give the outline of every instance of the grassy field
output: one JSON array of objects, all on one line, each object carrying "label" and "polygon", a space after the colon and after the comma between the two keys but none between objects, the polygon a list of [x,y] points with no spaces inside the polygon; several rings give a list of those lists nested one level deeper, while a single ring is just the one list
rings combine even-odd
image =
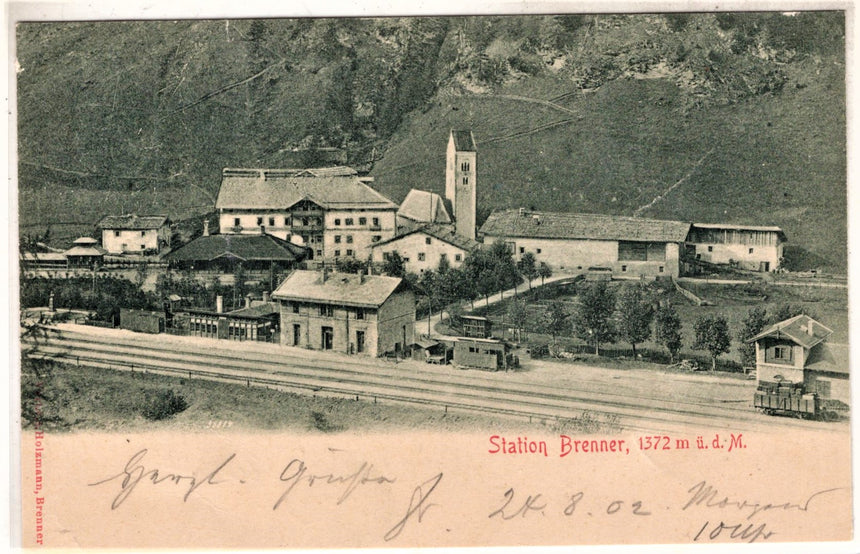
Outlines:
[{"label": "grassy field", "polygon": [[[579,418],[544,425],[471,413],[401,404],[377,404],[370,401],[306,396],[261,388],[199,380],[62,365],[56,365],[44,375],[42,386],[36,389],[28,385],[37,381],[26,378],[33,366],[28,360],[23,369],[22,401],[25,405],[37,389],[45,400],[43,429],[58,432],[85,430],[112,431],[146,431],[166,428],[193,431],[220,430],[275,430],[300,433],[375,432],[416,429],[431,431],[477,431],[504,428],[508,430],[545,430],[579,432],[592,432],[612,430],[613,423],[600,420],[598,416],[587,413]],[[152,399],[171,390],[187,402],[187,409],[166,419],[154,420],[143,416]]]},{"label": "grassy field", "polygon": [[[779,306],[786,304],[803,306],[818,320],[835,331],[829,340],[834,343],[847,343],[849,338],[847,290],[812,287],[777,286],[763,284],[745,285],[685,284],[686,287],[714,305],[710,306],[696,306],[675,291],[669,283],[657,290],[657,298],[668,301],[676,308],[681,319],[683,340],[682,357],[706,357],[707,353],[690,348],[694,338],[693,324],[698,318],[708,315],[722,315],[727,319],[732,337],[731,351],[721,358],[739,363],[736,335],[742,321],[752,307],[766,307],[770,313]],[[527,300],[528,321],[527,328],[529,341],[535,343],[548,343],[552,337],[534,331],[540,329],[540,320],[549,303],[560,303],[570,311],[575,310],[578,304],[574,289],[569,287],[551,287],[537,294],[522,296]],[[496,325],[497,330],[506,329],[511,326],[507,322],[507,311],[510,299],[491,305],[489,310],[476,303],[478,313],[487,315]],[[611,355],[631,355],[630,345],[622,342],[607,346],[602,350]],[[651,340],[636,346],[640,351],[647,350],[662,352],[664,349]],[[565,336],[560,342],[582,346],[582,341]],[[624,284],[620,282],[612,282],[611,287],[616,290]],[[603,360],[611,364],[616,362]]]}]

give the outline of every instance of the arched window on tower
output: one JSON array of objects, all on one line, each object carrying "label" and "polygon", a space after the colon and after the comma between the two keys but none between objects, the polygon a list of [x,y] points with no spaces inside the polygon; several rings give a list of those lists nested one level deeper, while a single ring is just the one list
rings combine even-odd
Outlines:
[{"label": "arched window on tower", "polygon": [[464,176],[462,179],[462,183],[463,185],[467,185],[469,184],[469,180],[468,176]]},{"label": "arched window on tower", "polygon": [[462,162],[461,167],[461,171],[470,171],[470,163],[468,162]]}]

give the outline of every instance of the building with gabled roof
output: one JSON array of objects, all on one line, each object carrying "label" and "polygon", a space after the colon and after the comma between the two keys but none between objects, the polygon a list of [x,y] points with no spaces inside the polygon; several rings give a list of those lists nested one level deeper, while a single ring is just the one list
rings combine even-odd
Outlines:
[{"label": "building with gabled roof", "polygon": [[365,259],[370,255],[370,244],[389,238],[395,234],[397,205],[370,187],[366,179],[358,176],[355,171],[347,167],[296,170],[290,169],[224,169],[216,206],[219,216],[220,233],[225,234],[268,234],[308,247],[311,259],[328,259],[346,257]]},{"label": "building with gabled roof", "polygon": [[281,343],[285,345],[371,356],[387,353],[405,354],[407,347],[414,341],[415,295],[402,279],[385,276],[328,272],[325,268],[320,271],[296,270],[286,278],[271,296],[280,306]]},{"label": "building with gabled roof", "polygon": [[240,263],[246,269],[253,270],[286,269],[294,267],[296,263],[307,258],[307,248],[283,240],[268,234],[258,235],[235,235],[225,234],[209,235],[205,234],[163,256],[171,266],[200,270],[213,270],[233,272]]},{"label": "building with gabled roof", "polygon": [[126,214],[119,216],[105,216],[97,225],[97,229],[101,232],[103,248],[110,254],[141,254],[158,253],[165,247],[169,246],[171,238],[170,221],[166,215],[152,215],[140,216],[136,214]]},{"label": "building with gabled roof", "polygon": [[692,223],[687,241],[687,253],[691,258],[714,264],[726,264],[743,269],[765,272],[775,271],[780,267],[783,256],[783,245],[787,240],[785,233],[780,227],[751,225],[700,223]]},{"label": "building with gabled roof", "polygon": [[459,267],[468,255],[481,246],[478,242],[458,234],[452,225],[423,224],[406,230],[387,240],[379,242],[373,245],[371,258],[373,262],[381,263],[395,251],[403,258],[405,270],[410,273],[421,273],[427,270],[436,270],[444,257],[451,267]]},{"label": "building with gabled roof", "polygon": [[614,275],[645,276],[678,276],[680,272],[680,253],[690,228],[690,223],[683,222],[608,215],[540,212],[521,209],[493,212],[481,228],[480,233],[486,243],[505,241],[518,261],[526,252],[531,252],[538,262],[544,262],[554,269],[571,272],[585,272],[591,267],[603,267],[611,269]]},{"label": "building with gabled roof", "polygon": [[848,383],[850,371],[848,345],[828,344],[827,340],[834,331],[807,315],[802,314],[769,326],[747,342],[755,343],[756,357],[756,381],[776,382],[785,381],[803,383],[805,391],[818,393],[821,397],[834,399],[849,404],[850,388]]},{"label": "building with gabled roof", "polygon": [[93,268],[97,266],[102,265],[104,260],[105,250],[98,247],[98,241],[91,237],[80,237],[73,242],[73,246],[62,254],[65,258],[69,267],[82,267]]}]

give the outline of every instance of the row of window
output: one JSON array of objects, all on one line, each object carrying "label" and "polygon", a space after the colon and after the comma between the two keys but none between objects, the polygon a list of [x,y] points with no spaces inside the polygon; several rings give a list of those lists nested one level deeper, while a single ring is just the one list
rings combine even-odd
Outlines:
[{"label": "row of window", "polygon": [[[121,235],[121,231],[117,230],[115,230],[114,233],[114,237],[120,237]],[[140,231],[140,237],[144,237],[147,235],[147,231],[145,230]]]},{"label": "row of window", "polygon": [[[345,218],[343,222],[345,226],[351,226],[355,225],[355,218]],[[379,227],[380,225],[378,216],[371,218],[371,227]],[[358,226],[366,226],[368,219],[365,217],[358,217]],[[337,217],[334,221],[334,226],[341,226],[341,219]]]},{"label": "row of window", "polygon": [[[334,317],[334,305],[320,304],[318,307],[318,315],[325,317]],[[359,320],[364,320],[366,316],[366,310],[358,308],[353,310],[348,311],[347,316],[349,318]],[[295,302],[291,304],[292,309],[292,313],[299,315],[302,303]]]},{"label": "row of window", "polygon": [[[709,252],[713,252],[713,246],[709,245],[707,248],[708,253]],[[748,248],[748,254],[753,254],[754,252],[754,248]]]}]

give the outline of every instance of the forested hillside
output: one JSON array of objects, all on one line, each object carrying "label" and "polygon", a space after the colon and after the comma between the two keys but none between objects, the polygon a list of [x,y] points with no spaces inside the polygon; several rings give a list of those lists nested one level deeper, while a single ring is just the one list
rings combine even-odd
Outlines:
[{"label": "forested hillside", "polygon": [[20,24],[18,30],[19,199],[22,233],[41,232],[50,221],[53,239],[60,243],[88,230],[105,212],[164,212],[176,219],[211,209],[222,166],[283,166],[289,149],[331,146],[346,149],[351,164],[370,170],[381,192],[400,202],[411,186],[443,191],[445,139],[449,128],[473,128],[479,149],[479,203],[482,213],[505,206],[782,225],[789,235],[794,264],[844,270],[846,259],[844,21],[841,12],[793,14],[583,15],[579,16],[52,23]]}]

